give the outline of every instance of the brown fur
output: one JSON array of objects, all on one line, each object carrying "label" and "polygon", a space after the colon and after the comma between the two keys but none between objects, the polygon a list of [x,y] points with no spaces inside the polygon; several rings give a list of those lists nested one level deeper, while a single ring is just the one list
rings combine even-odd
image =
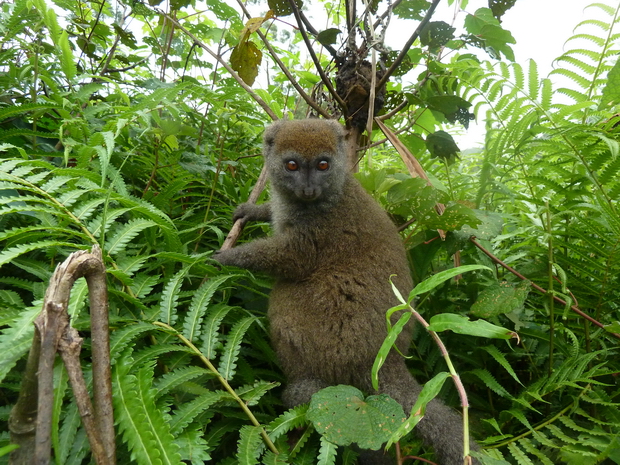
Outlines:
[{"label": "brown fur", "polygon": [[[330,385],[350,384],[372,394],[370,368],[386,335],[385,312],[398,303],[389,281],[390,275],[402,294],[407,297],[412,285],[405,249],[396,228],[387,215],[348,171],[344,146],[344,130],[337,122],[322,120],[301,120],[275,123],[265,133],[264,156],[272,186],[272,206],[242,204],[234,216],[272,221],[276,234],[213,255],[221,263],[265,272],[277,278],[270,296],[269,313],[272,342],[289,382],[282,399],[289,407],[307,402],[315,391]],[[428,405],[427,415],[416,429],[425,441],[433,444],[443,465],[462,463],[462,430],[460,417],[436,399]],[[421,388],[410,374],[401,356],[392,351],[380,372],[380,391],[388,394],[400,403],[408,414]],[[401,334],[398,343],[400,349],[406,353],[411,338],[410,327]],[[369,464],[381,464],[384,459],[379,453],[371,453],[359,461]],[[321,159],[330,162],[330,169],[322,173],[315,168]],[[291,172],[285,168],[288,160],[295,160],[301,169]]]}]

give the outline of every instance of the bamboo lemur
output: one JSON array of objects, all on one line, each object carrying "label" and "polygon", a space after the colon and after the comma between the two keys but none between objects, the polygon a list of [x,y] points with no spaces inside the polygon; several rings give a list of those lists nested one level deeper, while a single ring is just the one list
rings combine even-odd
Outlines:
[{"label": "bamboo lemur", "polygon": [[[275,235],[215,253],[213,258],[224,265],[232,265],[269,274],[277,279],[270,296],[268,313],[271,331],[271,339],[288,380],[283,396],[284,403],[289,407],[308,402],[313,393],[329,385],[350,384],[372,394],[370,368],[386,335],[385,312],[397,303],[389,281],[390,275],[403,296],[407,296],[413,287],[404,246],[396,228],[387,215],[350,173],[344,143],[345,129],[336,121],[310,119],[276,122],[267,129],[264,138],[264,155],[272,190],[272,202],[263,205],[241,204],[233,216],[250,220],[271,220]],[[432,445],[443,465],[463,464],[462,435],[462,419],[451,409],[435,399],[427,408],[426,415],[416,429],[424,441]],[[408,414],[421,388],[408,371],[402,357],[392,350],[379,373],[380,391],[389,395],[400,403]],[[400,336],[397,344],[402,352],[407,352],[412,332],[410,326]],[[375,453],[362,462],[376,465],[384,460]]]}]

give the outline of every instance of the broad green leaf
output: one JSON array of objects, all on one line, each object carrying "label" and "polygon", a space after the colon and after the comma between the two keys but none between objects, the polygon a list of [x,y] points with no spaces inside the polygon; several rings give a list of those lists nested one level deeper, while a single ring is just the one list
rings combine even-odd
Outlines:
[{"label": "broad green leaf", "polygon": [[457,275],[471,271],[480,270],[484,270],[493,271],[489,268],[482,265],[466,265],[442,271],[428,278],[416,286],[409,295],[408,302],[412,302],[415,298],[417,296],[430,291],[444,282]]},{"label": "broad green leaf", "polygon": [[383,342],[376,357],[371,372],[373,389],[378,390],[379,388],[378,373],[380,369],[385,362],[390,351],[402,331],[412,315],[410,312],[405,312],[400,317],[396,324],[392,327],[390,329],[386,338]]},{"label": "broad green leaf", "polygon": [[405,417],[402,407],[397,402],[386,395],[374,395],[364,399],[363,393],[353,386],[338,385],[325,388],[316,393],[312,397],[308,411],[307,416],[317,430],[330,442],[340,445],[348,445],[356,442],[361,448],[377,450],[393,433],[401,424]]},{"label": "broad green leaf", "polygon": [[321,44],[326,45],[335,44],[337,41],[337,36],[341,33],[340,29],[334,28],[329,28],[318,33],[317,39]]},{"label": "broad green leaf", "polygon": [[386,448],[388,448],[407,434],[412,431],[419,422],[424,416],[428,403],[438,395],[446,379],[452,376],[446,372],[440,372],[427,382],[418,396],[409,417],[404,421],[387,441]]},{"label": "broad green leaf", "polygon": [[477,300],[472,306],[470,311],[472,315],[481,318],[489,318],[514,311],[522,308],[531,288],[531,282],[527,280],[518,283],[514,285],[505,281],[486,287],[478,296]]},{"label": "broad green leaf", "polygon": [[436,315],[431,318],[429,327],[427,329],[430,331],[440,332],[450,330],[456,333],[488,338],[510,339],[517,336],[514,332],[492,324],[484,320],[471,321],[466,317],[455,314],[445,313]]},{"label": "broad green leaf", "polygon": [[262,53],[253,42],[248,40],[240,42],[232,51],[230,59],[231,66],[239,75],[248,86],[252,86],[258,73],[258,68],[262,59]]}]

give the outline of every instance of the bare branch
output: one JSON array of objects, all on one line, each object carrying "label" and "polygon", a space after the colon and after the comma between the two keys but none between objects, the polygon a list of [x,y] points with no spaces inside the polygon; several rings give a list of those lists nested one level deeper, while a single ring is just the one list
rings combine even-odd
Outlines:
[{"label": "bare branch", "polygon": [[380,88],[386,84],[388,80],[402,62],[404,58],[424,27],[426,26],[432,17],[436,8],[441,0],[433,0],[433,1],[424,19],[420,22],[412,35],[406,43],[396,59],[392,64],[378,84],[378,88]]},{"label": "bare branch", "polygon": [[[115,439],[113,420],[109,346],[107,292],[105,271],[100,250],[96,244],[91,253],[84,251],[74,252],[56,268],[46,292],[42,310],[35,320],[35,335],[18,401],[11,412],[10,429],[22,447],[27,444],[34,433],[34,445],[19,455],[19,462],[12,453],[12,463],[49,463],[51,456],[51,436],[53,397],[53,365],[57,349],[71,357],[67,366],[75,396],[82,415],[96,463],[103,465],[115,464]],[[95,400],[94,422],[91,417],[92,409],[79,364],[79,345],[72,342],[77,334],[70,328],[67,310],[71,289],[76,280],[81,277],[86,277],[90,293],[94,396]],[[36,432],[31,428],[36,417]]]},{"label": "bare branch", "polygon": [[[240,218],[234,223],[223,244],[220,250],[226,250],[232,248],[236,242],[246,222],[245,218]],[[266,167],[264,166],[249,196],[248,202],[255,203],[265,186],[267,179],[267,174]]]},{"label": "bare branch", "polygon": [[300,14],[300,12],[294,0],[289,0],[289,2],[293,11],[305,44],[308,50],[322,81],[329,91],[332,96],[338,103],[342,109],[346,109],[346,104],[336,92],[329,78],[325,73],[314,51],[303,23]]}]

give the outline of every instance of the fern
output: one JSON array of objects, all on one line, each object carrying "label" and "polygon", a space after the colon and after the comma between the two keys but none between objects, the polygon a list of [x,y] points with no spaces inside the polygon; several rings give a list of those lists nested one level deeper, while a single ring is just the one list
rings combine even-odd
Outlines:
[{"label": "fern", "polygon": [[218,371],[224,379],[229,380],[233,377],[236,371],[237,361],[244,335],[251,325],[258,320],[256,317],[247,317],[237,322],[233,327],[227,337],[226,343],[223,351]]},{"label": "fern", "polygon": [[234,275],[223,275],[218,277],[210,279],[203,284],[201,286],[195,294],[190,305],[188,313],[183,324],[183,334],[188,340],[193,341],[201,336],[201,325],[204,315],[211,300],[214,294],[220,286]]},{"label": "fern", "polygon": [[183,430],[199,415],[221,400],[221,399],[228,394],[220,391],[214,391],[201,395],[189,402],[184,403],[175,413],[172,417],[170,424],[171,432],[175,435]]},{"label": "fern", "polygon": [[337,450],[337,446],[334,444],[321,437],[321,441],[320,452],[319,452],[317,465],[334,465],[336,460]]},{"label": "fern", "polygon": [[122,225],[106,243],[105,250],[112,256],[116,255],[122,252],[129,242],[145,229],[157,225],[154,221],[137,218]]},{"label": "fern", "polygon": [[157,394],[155,399],[165,395],[172,390],[184,383],[197,377],[208,375],[212,375],[213,374],[203,368],[197,367],[190,366],[186,367],[182,367],[164,375],[156,382],[155,386]]},{"label": "fern", "polygon": [[270,423],[267,429],[268,429],[270,438],[275,441],[279,437],[288,432],[303,425],[306,421],[306,414],[308,407],[308,403],[289,410],[284,413]]},{"label": "fern", "polygon": [[207,358],[211,360],[215,358],[215,352],[216,346],[219,341],[219,328],[222,321],[232,308],[230,306],[223,304],[217,304],[211,308],[202,325],[203,335],[203,343],[200,350]]},{"label": "fern", "polygon": [[181,460],[178,451],[178,445],[174,443],[170,428],[162,412],[156,408],[154,401],[154,391],[152,387],[152,369],[148,367],[140,368],[135,375],[130,373],[131,361],[126,359],[115,366],[112,377],[115,388],[114,404],[117,421],[124,440],[127,444],[131,453],[131,458],[139,464],[180,464]]},{"label": "fern", "polygon": [[260,435],[261,430],[260,427],[246,425],[241,428],[240,433],[240,438],[238,442],[237,458],[240,465],[254,465],[258,463],[258,458],[262,449],[264,448]]},{"label": "fern", "polygon": [[176,311],[178,303],[179,293],[183,280],[190,270],[190,267],[185,267],[175,274],[173,278],[170,279],[166,285],[162,294],[162,298],[160,304],[160,311],[159,320],[169,325],[173,325],[176,323],[178,316]]}]

